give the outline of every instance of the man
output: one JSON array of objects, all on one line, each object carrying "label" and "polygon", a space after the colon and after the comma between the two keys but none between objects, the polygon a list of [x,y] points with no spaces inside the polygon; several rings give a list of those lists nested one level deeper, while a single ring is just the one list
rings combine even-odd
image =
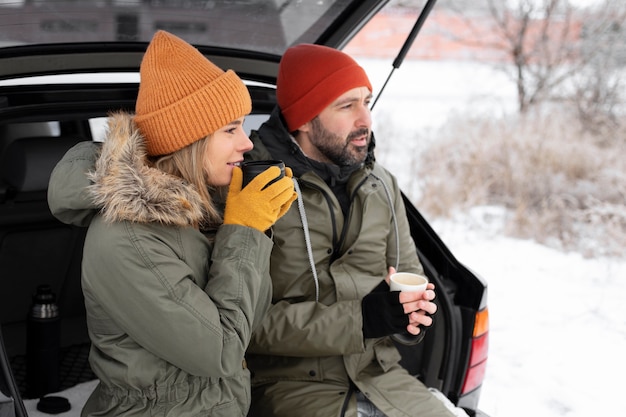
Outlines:
[{"label": "man", "polygon": [[430,326],[435,310],[433,284],[424,294],[389,292],[387,274],[396,270],[423,273],[409,229],[401,194],[394,176],[375,162],[370,110],[372,88],[366,73],[352,58],[337,50],[319,45],[301,44],[288,49],[281,60],[277,82],[277,107],[267,122],[250,135],[255,147],[246,157],[253,159],[282,159],[293,171],[299,196],[297,202],[273,228],[274,244],[271,261],[273,304],[266,318],[254,334],[246,356],[252,375],[253,393],[252,416],[453,416],[453,412],[399,364],[400,355],[389,337],[395,333],[407,333],[419,338],[420,326]]}]

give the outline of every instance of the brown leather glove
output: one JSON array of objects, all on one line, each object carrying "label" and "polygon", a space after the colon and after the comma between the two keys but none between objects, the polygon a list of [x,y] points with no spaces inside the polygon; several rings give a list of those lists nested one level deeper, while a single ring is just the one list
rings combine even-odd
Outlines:
[{"label": "brown leather glove", "polygon": [[243,174],[240,167],[234,167],[227,197],[224,215],[224,224],[236,224],[251,227],[263,232],[270,228],[275,222],[287,212],[292,203],[297,197],[293,182],[291,169],[285,167],[285,176],[264,189],[262,188],[273,179],[279,176],[280,172],[279,167],[270,167],[252,180],[245,188],[241,188]]}]

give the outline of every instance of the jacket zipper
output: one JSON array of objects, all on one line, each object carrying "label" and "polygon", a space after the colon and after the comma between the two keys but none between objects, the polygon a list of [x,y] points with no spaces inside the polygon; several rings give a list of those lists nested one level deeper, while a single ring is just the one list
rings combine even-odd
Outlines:
[{"label": "jacket zipper", "polygon": [[345,219],[339,241],[337,243],[337,247],[334,251],[333,258],[331,262],[338,258],[340,256],[339,251],[345,241],[345,237],[346,237],[352,214],[352,207],[355,196],[362,185],[366,182],[370,175],[367,175],[355,188],[349,197],[350,205],[347,218]]},{"label": "jacket zipper", "polygon": [[337,229],[336,218],[332,207],[332,203],[330,195],[326,190],[319,186],[310,182],[300,180],[301,183],[311,188],[319,191],[323,196],[327,203],[331,219],[333,238],[332,240],[333,244],[333,252],[329,263],[331,264],[341,256],[340,250],[343,245],[350,224],[350,220],[352,213],[352,204],[356,194],[360,188],[368,179],[370,175],[367,175],[354,189],[349,198],[350,204],[350,208],[338,240],[337,235]]}]

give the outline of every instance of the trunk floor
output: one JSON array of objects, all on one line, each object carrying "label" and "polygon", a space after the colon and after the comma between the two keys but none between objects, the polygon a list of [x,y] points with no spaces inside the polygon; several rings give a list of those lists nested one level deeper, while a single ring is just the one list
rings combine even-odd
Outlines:
[{"label": "trunk floor", "polygon": [[[60,392],[81,383],[97,379],[89,366],[88,359],[90,344],[85,344],[72,346],[61,350],[60,379]],[[13,357],[10,361],[11,363],[12,372],[21,395],[23,399],[31,399],[27,396],[26,387],[26,356],[21,355]]]}]

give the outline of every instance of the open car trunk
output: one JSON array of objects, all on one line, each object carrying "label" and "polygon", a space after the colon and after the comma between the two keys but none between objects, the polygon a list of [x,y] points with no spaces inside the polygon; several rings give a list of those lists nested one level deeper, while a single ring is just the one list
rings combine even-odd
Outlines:
[{"label": "open car trunk", "polygon": [[[28,398],[25,385],[26,323],[32,295],[37,285],[49,284],[57,295],[61,313],[62,335],[61,388],[66,389],[78,383],[95,378],[87,364],[88,339],[84,317],[84,310],[80,281],[80,263],[82,255],[82,243],[86,229],[62,224],[52,217],[47,207],[46,189],[35,191],[7,191],[0,203],[0,266],[2,270],[0,301],[3,341],[1,356],[5,386],[1,389],[5,396],[12,397],[19,417],[21,399]],[[470,354],[476,312],[486,308],[486,284],[457,261],[410,201],[405,199],[413,236],[426,272],[439,289],[436,301],[439,308],[432,327],[427,332],[423,342],[415,346],[398,345],[406,368],[429,386],[436,387],[456,402],[460,400]],[[99,85],[48,86],[28,87],[31,103],[22,103],[3,113],[1,150],[9,148],[8,138],[14,135],[12,142],[34,137],[54,143],[45,157],[51,158],[47,166],[52,167],[67,148],[82,140],[93,140],[95,120],[106,117],[108,110],[123,108],[132,110],[137,84]],[[273,105],[274,90],[266,87],[250,87],[255,105],[250,122],[259,123],[267,117]],[[475,408],[480,390],[476,390],[460,402],[470,409]],[[106,91],[108,102],[91,101],[90,96],[101,89]],[[4,96],[11,100],[11,89],[5,89]],[[26,109],[37,107],[36,117]],[[63,148],[53,152],[57,146]]]},{"label": "open car trunk", "polygon": [[[23,400],[32,400],[26,384],[27,320],[33,295],[38,285],[48,284],[57,296],[61,327],[59,376],[61,391],[95,378],[87,361],[89,345],[80,277],[82,250],[86,229],[62,224],[50,214],[46,199],[47,185],[51,170],[66,151],[80,141],[102,141],[104,123],[109,112],[119,110],[133,112],[138,88],[137,70],[149,39],[143,39],[139,29],[123,26],[122,34],[137,33],[124,41],[87,39],[90,43],[66,42],[54,39],[46,45],[28,44],[0,49],[0,336],[0,417],[27,416]],[[471,415],[480,414],[477,407],[486,363],[487,335],[486,319],[487,295],[485,282],[458,262],[409,200],[405,199],[412,234],[426,272],[438,289],[437,303],[439,308],[432,326],[421,343],[414,346],[398,345],[405,367],[428,386],[437,388]],[[337,0],[319,14],[319,21],[297,35],[282,29],[267,34],[276,41],[270,49],[255,47],[248,51],[233,48],[231,36],[220,37],[220,46],[203,46],[204,38],[191,39],[201,52],[218,65],[235,70],[248,84],[254,111],[246,119],[246,130],[255,129],[268,117],[276,102],[274,86],[280,55],[289,45],[300,42],[313,42],[341,48],[387,1]],[[132,25],[129,8],[110,19]],[[54,76],[60,78],[28,78],[28,82],[7,83],[11,77]],[[298,14],[289,8],[302,2],[284,2],[282,13]],[[410,37],[415,37],[427,13],[422,15]],[[230,2],[263,6],[266,1]],[[404,51],[400,51],[394,67],[399,66]],[[33,5],[47,2],[25,2],[36,11]],[[72,404],[73,409],[79,410],[83,404]],[[428,1],[425,7],[432,7],[435,1]],[[190,21],[198,23],[197,16]]]}]

